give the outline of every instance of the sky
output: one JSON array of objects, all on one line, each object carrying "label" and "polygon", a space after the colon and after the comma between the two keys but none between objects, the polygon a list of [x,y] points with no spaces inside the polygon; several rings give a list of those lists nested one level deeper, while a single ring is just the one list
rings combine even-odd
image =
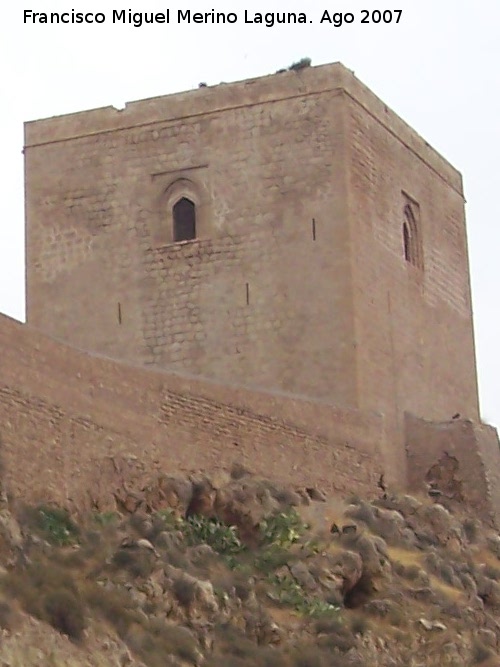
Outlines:
[{"label": "sky", "polygon": [[[416,0],[325,2],[308,0],[234,2],[195,0],[189,3],[137,2],[125,5],[107,0],[98,3],[75,1],[24,0],[20,3],[4,3],[0,24],[1,137],[0,178],[3,206],[0,222],[0,312],[24,320],[24,264],[23,121],[104,106],[123,107],[125,102],[196,88],[200,82],[215,84],[269,74],[307,56],[314,66],[339,60],[464,174],[476,346],[482,415],[484,420],[500,427],[500,310],[497,290],[500,286],[500,103],[500,2],[496,0]],[[103,12],[104,24],[47,24],[24,22],[24,12]],[[268,26],[245,22],[245,9],[251,21],[256,12],[306,12],[307,24]],[[178,23],[178,10],[197,12],[235,12],[237,23],[218,25],[210,23]],[[143,24],[113,23],[113,12],[166,12],[170,7],[170,23]],[[325,11],[334,18],[339,27],[322,19]],[[391,23],[376,22],[381,15]]]}]

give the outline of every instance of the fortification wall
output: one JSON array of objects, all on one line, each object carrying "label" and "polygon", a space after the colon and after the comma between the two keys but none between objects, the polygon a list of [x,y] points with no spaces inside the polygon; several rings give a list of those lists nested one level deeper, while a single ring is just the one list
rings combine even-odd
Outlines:
[{"label": "fortification wall", "polygon": [[429,422],[415,417],[407,412],[405,416],[406,432],[406,445],[409,472],[408,485],[410,490],[422,489],[425,484],[430,484],[442,492],[444,496],[465,503],[474,509],[482,518],[500,526],[500,446],[497,431],[490,426],[475,423],[469,420],[457,420],[440,423]]},{"label": "fortification wall", "polygon": [[112,499],[113,492],[126,482],[128,486],[141,485],[157,471],[176,473],[200,470],[210,473],[239,461],[256,472],[299,485],[316,484],[330,491],[374,493],[380,468],[376,453],[384,436],[383,419],[378,415],[360,414],[354,410],[337,409],[325,403],[277,393],[273,394],[128,366],[78,351],[41,334],[32,328],[0,315],[1,372],[0,377],[0,426],[5,486],[15,497],[30,501],[51,499],[81,508],[96,503],[102,507]]}]

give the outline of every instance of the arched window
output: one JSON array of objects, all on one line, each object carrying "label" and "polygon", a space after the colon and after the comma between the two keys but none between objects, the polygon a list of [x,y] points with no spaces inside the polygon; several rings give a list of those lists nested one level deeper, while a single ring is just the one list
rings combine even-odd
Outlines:
[{"label": "arched window", "polygon": [[196,238],[196,208],[194,203],[189,199],[183,197],[177,201],[173,207],[173,238],[174,242],[189,240]]},{"label": "arched window", "polygon": [[405,221],[403,224],[403,234],[404,250],[405,260],[411,262],[411,251],[410,246],[411,242],[410,237],[410,232],[408,223]]},{"label": "arched window", "polygon": [[404,208],[403,235],[403,244],[405,260],[418,268],[423,268],[422,243],[419,226],[416,219],[411,205],[407,204]]}]

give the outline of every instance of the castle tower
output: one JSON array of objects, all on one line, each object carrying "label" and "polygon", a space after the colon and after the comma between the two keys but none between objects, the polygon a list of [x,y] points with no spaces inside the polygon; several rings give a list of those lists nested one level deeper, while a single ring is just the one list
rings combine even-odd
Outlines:
[{"label": "castle tower", "polygon": [[[77,347],[127,361],[210,377],[226,383],[244,384],[305,395],[343,406],[384,413],[396,430],[406,410],[426,419],[443,420],[455,413],[474,419],[479,418],[463,192],[461,175],[339,63],[130,103],[121,111],[108,107],[25,124],[28,323]],[[402,447],[393,453],[404,466]]]}]

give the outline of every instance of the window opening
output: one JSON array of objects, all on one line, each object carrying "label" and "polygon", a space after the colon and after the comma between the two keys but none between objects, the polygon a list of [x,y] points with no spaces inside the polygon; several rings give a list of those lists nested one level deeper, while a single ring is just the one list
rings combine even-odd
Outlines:
[{"label": "window opening", "polygon": [[411,262],[411,256],[410,243],[411,243],[409,227],[406,221],[403,224],[403,230],[404,252],[406,261]]},{"label": "window opening", "polygon": [[418,224],[411,206],[408,204],[404,207],[403,236],[403,243],[405,260],[417,267],[422,268],[422,251],[420,235]]},{"label": "window opening", "polygon": [[173,206],[173,238],[174,242],[189,240],[196,238],[196,215],[195,204],[190,200],[183,197]]}]

